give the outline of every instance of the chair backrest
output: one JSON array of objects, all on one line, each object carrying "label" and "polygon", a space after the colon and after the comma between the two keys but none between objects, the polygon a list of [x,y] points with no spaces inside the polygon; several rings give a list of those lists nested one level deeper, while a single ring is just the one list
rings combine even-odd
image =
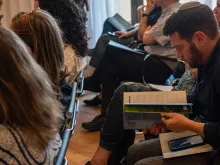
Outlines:
[{"label": "chair backrest", "polygon": [[71,101],[67,112],[66,113],[65,119],[65,123],[63,127],[61,132],[62,144],[59,152],[55,160],[55,165],[63,165],[68,164],[68,161],[65,156],[67,151],[71,135],[73,134],[75,126],[76,126],[76,114],[78,110],[79,106],[79,102],[80,101],[76,100],[76,96],[78,84],[79,83],[75,80],[72,86],[73,87],[72,90]]}]

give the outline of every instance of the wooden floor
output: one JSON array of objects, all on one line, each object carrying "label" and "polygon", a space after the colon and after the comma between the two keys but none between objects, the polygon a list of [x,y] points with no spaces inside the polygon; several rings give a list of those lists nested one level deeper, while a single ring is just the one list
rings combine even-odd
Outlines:
[{"label": "wooden floor", "polygon": [[[95,117],[96,115],[100,113],[100,107],[89,107],[84,105],[82,101],[86,99],[90,99],[96,96],[92,93],[86,93],[85,95],[79,98],[80,102],[79,111],[77,114],[77,122],[74,134],[71,139],[67,153],[67,157],[69,165],[83,165],[92,158],[98,146],[100,133],[98,132],[88,132],[81,127],[81,123],[85,121],[89,121]],[[136,138],[139,142],[139,139],[143,139],[142,135]]]}]

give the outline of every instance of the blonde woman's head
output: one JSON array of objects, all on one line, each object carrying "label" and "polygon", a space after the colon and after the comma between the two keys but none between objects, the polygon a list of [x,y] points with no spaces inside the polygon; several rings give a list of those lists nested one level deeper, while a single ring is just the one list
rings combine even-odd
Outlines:
[{"label": "blonde woman's head", "polygon": [[0,67],[1,65],[0,74],[0,109],[3,116],[3,122],[8,125],[12,127],[17,127],[25,131],[30,138],[28,139],[36,139],[37,144],[44,148],[48,145],[49,141],[55,138],[55,136],[59,131],[60,126],[63,120],[62,108],[59,102],[57,101],[55,93],[52,87],[52,84],[48,76],[44,70],[38,65],[29,53],[26,46],[20,38],[15,34],[11,31],[4,28],[0,27]]},{"label": "blonde woman's head", "polygon": [[26,43],[33,53],[34,57],[38,64],[40,64],[48,74],[50,78],[54,85],[54,90],[59,94],[59,89],[60,73],[64,66],[64,51],[61,33],[61,31],[55,20],[48,12],[41,10],[37,10],[24,14],[20,13],[13,18],[11,27],[14,32]]}]

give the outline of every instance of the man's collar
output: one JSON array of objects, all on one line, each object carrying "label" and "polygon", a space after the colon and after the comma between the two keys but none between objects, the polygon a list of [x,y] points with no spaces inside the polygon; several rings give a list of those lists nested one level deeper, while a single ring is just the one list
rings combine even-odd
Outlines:
[{"label": "man's collar", "polygon": [[168,7],[163,9],[162,12],[162,14],[165,14],[171,10],[171,9],[177,7],[175,6],[180,6],[182,4],[178,2],[177,2]]}]

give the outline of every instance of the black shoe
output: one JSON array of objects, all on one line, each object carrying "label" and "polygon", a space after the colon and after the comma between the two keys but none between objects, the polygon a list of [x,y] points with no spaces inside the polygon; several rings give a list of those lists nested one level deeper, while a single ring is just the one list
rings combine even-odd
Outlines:
[{"label": "black shoe", "polygon": [[86,90],[88,90],[94,92],[101,92],[101,88],[100,84],[94,81],[93,80],[92,78],[88,77],[89,78],[85,78],[84,81],[84,85],[83,89]]},{"label": "black shoe", "polygon": [[100,114],[101,115],[96,116],[92,121],[88,122],[86,122],[82,123],[82,128],[83,128],[89,131],[100,131],[105,121],[105,117],[104,116]]},{"label": "black shoe", "polygon": [[89,100],[85,100],[83,101],[86,105],[91,106],[96,106],[101,105],[102,101],[103,100],[99,99],[98,95],[93,98],[94,99]]}]

